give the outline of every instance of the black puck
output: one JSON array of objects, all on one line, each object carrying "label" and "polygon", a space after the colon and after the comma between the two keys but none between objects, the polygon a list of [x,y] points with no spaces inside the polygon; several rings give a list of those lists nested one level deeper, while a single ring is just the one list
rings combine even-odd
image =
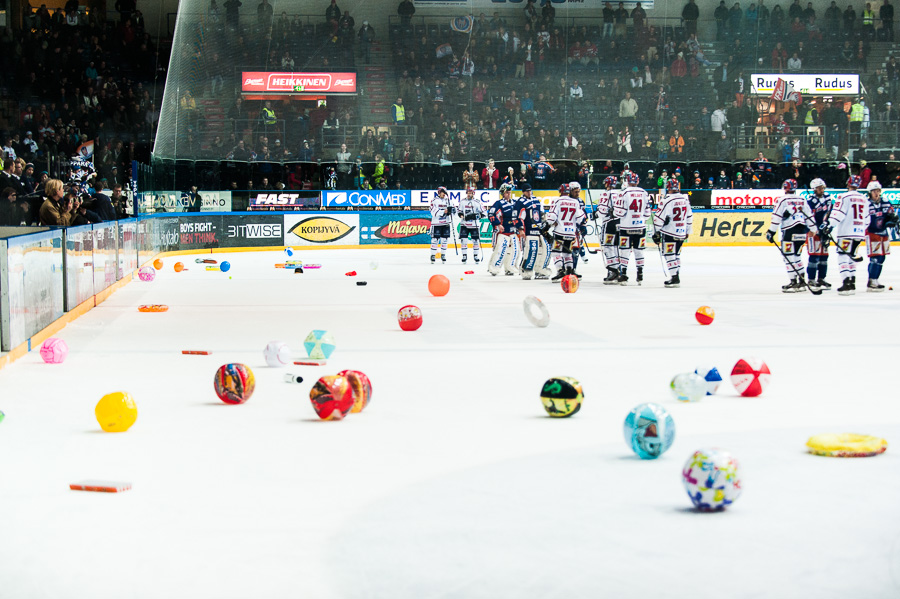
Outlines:
[{"label": "black puck", "polygon": [[295,274],[303,274],[303,269],[301,268],[295,268],[294,270]]},{"label": "black puck", "polygon": [[366,286],[367,284],[367,282],[365,281],[357,281],[356,284],[358,286]]}]

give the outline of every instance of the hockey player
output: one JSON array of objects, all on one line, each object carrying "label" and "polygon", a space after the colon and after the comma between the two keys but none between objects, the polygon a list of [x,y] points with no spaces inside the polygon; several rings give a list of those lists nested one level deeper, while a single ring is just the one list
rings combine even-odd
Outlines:
[{"label": "hockey player", "polygon": [[475,187],[468,187],[466,190],[466,195],[464,199],[460,201],[458,210],[461,220],[461,224],[459,234],[462,253],[462,261],[465,265],[467,261],[467,252],[468,240],[472,239],[474,260],[478,264],[481,260],[480,229],[480,219],[486,214],[481,200],[475,197]]},{"label": "hockey player", "polygon": [[652,237],[654,243],[661,247],[670,279],[664,282],[664,286],[668,288],[676,288],[680,286],[680,255],[683,244],[692,231],[692,209],[688,196],[680,192],[680,186],[678,180],[673,178],[667,181],[666,186],[667,194],[658,211],[653,217],[655,228],[655,232]]},{"label": "hockey player", "polygon": [[[815,289],[828,289],[832,286],[825,281],[828,263],[829,243],[819,234],[810,232],[807,237],[807,248],[809,259],[807,270],[809,285]],[[826,183],[820,178],[816,178],[809,184],[814,193],[807,198],[807,202],[812,213],[816,227],[821,227],[828,220],[833,204],[833,198],[825,191]]]},{"label": "hockey player", "polygon": [[646,241],[646,219],[650,217],[650,198],[646,191],[638,186],[639,182],[639,176],[631,171],[627,176],[627,185],[620,194],[618,207],[614,212],[614,216],[619,216],[618,233],[618,248],[619,256],[618,275],[616,281],[619,285],[627,285],[627,270],[632,251],[634,252],[637,271],[636,281],[640,284],[643,280],[644,252]]},{"label": "hockey player", "polygon": [[[585,222],[579,225],[577,229],[577,234],[573,246],[572,254],[573,258],[573,272],[579,280],[583,276],[577,273],[577,268],[580,256],[587,264],[588,260],[586,254],[586,244],[585,237],[587,233],[586,219]],[[582,210],[586,213],[585,203],[581,197],[581,184],[577,181],[573,181],[568,184],[569,197],[577,200]]]},{"label": "hockey player", "polygon": [[448,241],[450,236],[451,218],[453,208],[450,202],[449,195],[446,188],[442,186],[437,189],[431,203],[430,210],[432,215],[431,232],[432,239],[431,248],[431,262],[435,264],[438,244],[440,244],[441,257],[442,263],[446,263],[446,253]]},{"label": "hockey player", "polygon": [[865,234],[870,222],[868,199],[857,190],[861,184],[861,177],[857,175],[849,176],[847,184],[848,191],[838,196],[836,200],[826,225],[822,227],[822,236],[831,237],[832,230],[837,248],[839,267],[843,282],[837,293],[841,295],[855,295],[855,263],[852,259]]},{"label": "hockey player", "polygon": [[775,234],[780,228],[781,234],[781,246],[788,274],[791,278],[791,282],[781,287],[784,293],[793,293],[806,290],[806,283],[804,275],[801,252],[809,230],[818,231],[809,206],[803,198],[797,194],[797,183],[795,179],[787,179],[783,183],[784,194],[775,206],[772,213],[770,226],[766,236],[767,241],[774,242]]},{"label": "hockey player", "polygon": [[491,207],[488,213],[488,217],[494,228],[493,252],[489,262],[488,271],[491,275],[497,276],[502,268],[506,275],[518,274],[518,246],[516,235],[518,227],[511,195],[511,188],[503,183],[500,187],[500,198]]},{"label": "hockey player", "polygon": [[614,176],[607,176],[603,183],[605,191],[601,192],[598,200],[596,209],[593,216],[598,222],[594,225],[600,227],[603,252],[607,270],[607,275],[603,282],[608,285],[617,282],[619,261],[618,252],[618,218],[614,216],[616,203],[619,197],[619,192],[616,188],[619,180]]},{"label": "hockey player", "polygon": [[547,218],[541,229],[542,233],[551,243],[551,254],[558,271],[551,281],[558,281],[568,274],[574,274],[572,251],[579,225],[583,225],[586,219],[586,215],[579,200],[561,193],[548,213]]},{"label": "hockey player", "polygon": [[871,181],[867,188],[870,196],[869,201],[869,215],[870,221],[867,229],[866,238],[869,259],[867,292],[883,292],[885,288],[878,280],[886,257],[890,251],[890,245],[889,228],[897,226],[900,221],[892,205],[888,202],[882,200],[882,187],[877,181]]},{"label": "hockey player", "polygon": [[514,203],[517,208],[517,218],[522,236],[521,240],[523,259],[521,268],[523,279],[547,279],[551,273],[549,266],[550,261],[549,246],[546,240],[540,235],[540,230],[543,220],[543,211],[540,201],[532,196],[532,189],[530,184],[522,183],[522,197]]}]

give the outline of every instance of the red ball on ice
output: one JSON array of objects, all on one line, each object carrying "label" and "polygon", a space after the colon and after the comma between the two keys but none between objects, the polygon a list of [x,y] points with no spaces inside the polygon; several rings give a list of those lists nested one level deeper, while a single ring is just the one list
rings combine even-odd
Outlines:
[{"label": "red ball on ice", "polygon": [[422,312],[417,306],[411,305],[405,305],[398,312],[398,322],[402,330],[407,331],[414,331],[421,327],[423,322]]},{"label": "red ball on ice", "polygon": [[569,274],[563,277],[561,281],[561,287],[565,293],[573,293],[577,291],[579,286],[579,282],[578,278],[574,275]]},{"label": "red ball on ice", "polygon": [[769,369],[765,362],[758,358],[740,359],[732,369],[731,376],[731,380],[735,388],[742,396],[749,397],[755,397],[760,395],[769,384],[771,374]]},{"label": "red ball on ice", "polygon": [[320,377],[310,391],[310,399],[317,414],[322,420],[339,420],[344,418],[354,406],[354,397],[348,380],[345,376],[333,375]]},{"label": "red ball on ice", "polygon": [[715,311],[711,307],[707,306],[700,306],[695,313],[695,317],[698,323],[702,325],[710,325],[713,321],[715,317]]},{"label": "red ball on ice", "polygon": [[448,278],[443,275],[434,275],[429,279],[428,286],[429,292],[433,295],[438,297],[447,295],[450,288],[450,283]]}]

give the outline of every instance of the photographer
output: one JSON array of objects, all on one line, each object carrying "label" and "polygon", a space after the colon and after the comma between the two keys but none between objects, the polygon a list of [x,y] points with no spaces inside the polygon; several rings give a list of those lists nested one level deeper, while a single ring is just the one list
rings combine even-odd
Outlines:
[{"label": "photographer", "polygon": [[64,192],[62,180],[50,179],[45,186],[45,194],[46,198],[40,208],[40,224],[46,226],[69,226],[73,224],[74,216],[74,201],[78,193],[72,188]]}]

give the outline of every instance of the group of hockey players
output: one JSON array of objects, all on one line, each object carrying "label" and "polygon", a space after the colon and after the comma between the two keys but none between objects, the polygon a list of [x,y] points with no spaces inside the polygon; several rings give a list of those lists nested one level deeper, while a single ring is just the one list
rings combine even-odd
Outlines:
[{"label": "group of hockey players", "polygon": [[[846,192],[839,194],[834,198],[825,191],[826,185],[822,179],[815,179],[809,184],[813,193],[806,199],[798,194],[796,180],[788,179],[783,184],[784,195],[773,209],[770,227],[766,235],[768,241],[774,243],[776,233],[781,231],[780,247],[791,281],[781,289],[787,293],[832,288],[825,279],[830,245],[835,245],[842,284],[837,290],[840,295],[853,295],[856,290],[856,263],[863,259],[855,255],[865,239],[869,259],[867,292],[881,292],[886,288],[879,281],[885,259],[890,250],[889,228],[898,226],[900,220],[892,205],[881,198],[882,188],[877,181],[870,182],[866,190],[868,197],[860,190],[861,176],[849,176]],[[801,250],[806,243],[809,259],[804,277]]]},{"label": "group of hockey players", "polygon": [[[656,211],[651,212],[651,196],[639,186],[639,177],[628,170],[622,176],[621,188],[617,177],[609,176],[604,181],[604,190],[598,193],[596,205],[589,197],[592,209],[588,211],[582,198],[580,183],[573,182],[560,187],[560,194],[546,212],[528,184],[521,186],[521,196],[513,200],[511,186],[504,184],[499,187],[500,197],[486,212],[493,229],[493,251],[488,263],[488,271],[493,275],[521,275],[523,279],[550,279],[555,282],[567,275],[582,276],[576,272],[579,256],[587,260],[585,238],[589,219],[595,221],[602,247],[607,273],[604,285],[627,285],[627,272],[632,252],[635,256],[636,280],[639,285],[643,282],[644,254],[648,223],[652,228],[652,238],[659,248],[668,276],[665,287],[678,287],[680,283],[680,256],[683,244],[692,231],[692,211],[688,197],[680,192],[678,180],[672,179],[667,183],[665,195]],[[475,263],[482,261],[479,227],[485,211],[473,188],[468,188],[458,207],[452,205],[446,188],[439,187],[431,203],[432,224],[431,262],[435,263],[439,247],[442,261],[446,263],[446,251],[452,232],[454,214],[459,213],[462,262],[467,263],[468,240],[472,241]]]}]

